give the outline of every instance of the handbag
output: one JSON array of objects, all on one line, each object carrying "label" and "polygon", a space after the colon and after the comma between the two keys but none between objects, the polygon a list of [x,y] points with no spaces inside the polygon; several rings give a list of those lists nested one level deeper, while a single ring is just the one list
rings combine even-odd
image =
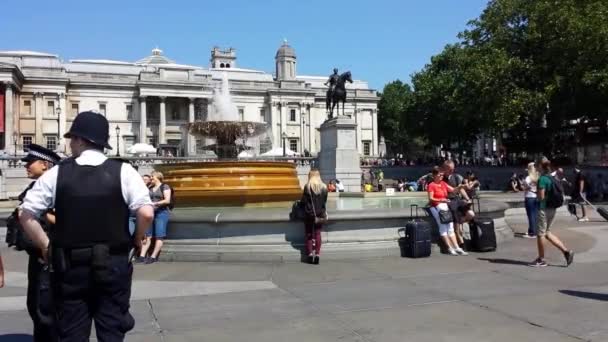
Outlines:
[{"label": "handbag", "polygon": [[327,223],[327,214],[326,216],[321,218],[319,217],[317,217],[314,204],[312,197],[312,192],[309,187],[309,190],[311,193],[310,199],[313,212],[314,216],[314,221],[315,225],[318,225]]},{"label": "handbag", "polygon": [[441,209],[438,210],[439,218],[441,223],[446,224],[453,222],[453,216],[450,210],[439,210]]},{"label": "handbag", "polygon": [[291,212],[290,213],[290,219],[293,221],[304,221],[306,217],[305,209],[303,203],[299,200],[298,200],[293,203]]}]

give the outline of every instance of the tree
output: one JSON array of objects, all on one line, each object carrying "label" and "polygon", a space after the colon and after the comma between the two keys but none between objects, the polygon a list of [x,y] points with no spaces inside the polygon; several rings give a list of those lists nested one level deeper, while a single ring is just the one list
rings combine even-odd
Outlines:
[{"label": "tree", "polygon": [[410,116],[413,98],[412,91],[409,85],[398,80],[388,83],[384,88],[383,92],[379,94],[380,98],[378,105],[378,125],[380,134],[384,136],[390,151],[401,153],[406,152],[408,143],[412,138],[409,132],[409,121],[413,118]]}]

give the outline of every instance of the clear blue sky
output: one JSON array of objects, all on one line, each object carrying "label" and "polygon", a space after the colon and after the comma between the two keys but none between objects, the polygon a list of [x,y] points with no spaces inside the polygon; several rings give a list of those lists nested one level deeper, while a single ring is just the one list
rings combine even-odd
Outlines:
[{"label": "clear blue sky", "polygon": [[386,83],[396,79],[409,81],[410,75],[424,66],[431,56],[441,51],[445,44],[456,41],[456,35],[465,28],[468,20],[478,17],[488,0],[352,0],[348,1],[290,0],[229,0],[225,1],[189,0],[141,0],[65,1],[32,0],[11,2],[3,16],[3,34],[0,43],[0,50],[22,49],[55,53],[65,60],[84,58],[109,59],[135,61],[148,55],[157,44],[167,56],[179,63],[208,66],[211,49],[214,45],[237,48],[237,66],[274,72],[274,54],[285,37],[295,49],[298,59],[298,75],[328,75],[334,66],[342,70],[351,70],[354,78],[367,80],[372,87],[381,90]]}]

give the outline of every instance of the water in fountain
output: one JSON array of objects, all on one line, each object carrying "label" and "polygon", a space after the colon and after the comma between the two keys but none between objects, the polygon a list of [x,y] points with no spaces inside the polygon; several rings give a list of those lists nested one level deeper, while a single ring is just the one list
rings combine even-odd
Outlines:
[{"label": "water in fountain", "polygon": [[209,112],[207,121],[203,122],[196,122],[189,125],[189,129],[191,133],[200,135],[205,138],[205,146],[214,151],[219,158],[236,158],[240,154],[249,157],[253,157],[273,148],[267,143],[272,141],[272,134],[268,124],[260,122],[241,121],[236,105],[233,103],[230,92],[227,72],[223,72],[221,86],[214,90],[213,102]]}]

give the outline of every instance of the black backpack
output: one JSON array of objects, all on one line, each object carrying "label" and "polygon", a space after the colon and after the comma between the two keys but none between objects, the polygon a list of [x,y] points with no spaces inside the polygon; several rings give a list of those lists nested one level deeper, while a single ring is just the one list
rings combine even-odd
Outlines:
[{"label": "black backpack", "polygon": [[551,185],[549,190],[546,196],[546,206],[549,208],[557,208],[561,207],[564,203],[564,191],[563,187],[562,182],[553,176],[548,176],[551,181]]},{"label": "black backpack", "polygon": [[[168,208],[172,211],[175,205],[175,192],[174,190],[169,184],[163,183],[163,186],[165,186],[169,188],[171,192],[170,201]],[[164,197],[164,190],[162,190],[163,195]]]}]

